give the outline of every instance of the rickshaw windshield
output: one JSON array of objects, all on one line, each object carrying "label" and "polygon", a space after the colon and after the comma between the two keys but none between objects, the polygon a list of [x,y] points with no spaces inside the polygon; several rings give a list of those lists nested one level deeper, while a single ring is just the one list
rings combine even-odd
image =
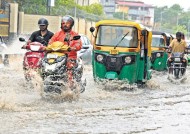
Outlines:
[{"label": "rickshaw windshield", "polygon": [[164,47],[165,45],[164,46],[165,42],[164,44],[164,39],[160,36],[153,36],[152,39],[152,46],[155,47]]},{"label": "rickshaw windshield", "polygon": [[[138,45],[138,36],[137,29],[134,27],[120,26],[116,26],[112,25],[110,26],[100,26],[98,30],[96,43],[97,45],[106,46],[111,46],[115,47],[118,43],[118,47],[126,47],[130,48],[137,47]],[[124,36],[124,38],[121,42],[121,40]]]}]

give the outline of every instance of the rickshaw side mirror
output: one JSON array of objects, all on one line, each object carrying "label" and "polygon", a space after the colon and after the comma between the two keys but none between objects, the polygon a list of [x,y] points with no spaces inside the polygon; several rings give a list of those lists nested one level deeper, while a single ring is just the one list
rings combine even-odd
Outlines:
[{"label": "rickshaw side mirror", "polygon": [[142,30],[141,32],[142,36],[145,36],[147,32],[146,30]]},{"label": "rickshaw side mirror", "polygon": [[91,26],[90,31],[92,34],[95,30],[95,28],[93,27],[92,28]]}]

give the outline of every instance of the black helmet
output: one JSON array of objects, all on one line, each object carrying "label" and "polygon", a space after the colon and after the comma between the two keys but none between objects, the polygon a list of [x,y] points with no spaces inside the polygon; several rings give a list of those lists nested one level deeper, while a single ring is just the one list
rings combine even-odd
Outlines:
[{"label": "black helmet", "polygon": [[177,32],[176,35],[176,37],[181,37],[182,35],[182,33],[181,32]]},{"label": "black helmet", "polygon": [[69,22],[71,23],[71,28],[72,28],[74,24],[74,20],[73,17],[72,17],[68,15],[64,16],[63,16],[61,20],[61,23],[66,22],[64,23]]},{"label": "black helmet", "polygon": [[38,20],[38,25],[48,25],[49,24],[48,21],[44,18],[42,18]]}]

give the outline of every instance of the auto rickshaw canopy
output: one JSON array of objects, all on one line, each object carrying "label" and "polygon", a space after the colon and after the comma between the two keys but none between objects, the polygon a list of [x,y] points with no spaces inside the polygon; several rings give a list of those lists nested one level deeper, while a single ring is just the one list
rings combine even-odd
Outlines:
[{"label": "auto rickshaw canopy", "polygon": [[[143,25],[139,23],[131,21],[117,20],[102,20],[98,22],[97,22],[95,26],[96,26],[97,30],[98,30],[100,26],[121,26],[134,27],[139,31],[138,38],[141,42],[141,39],[145,39],[143,38],[141,38],[142,32],[143,30],[147,31],[147,38],[145,42],[146,42],[145,45],[145,47],[148,51],[148,56],[151,56],[151,47],[152,35],[152,31],[147,27],[146,27]],[[138,49],[139,52],[140,48],[140,42],[139,45],[137,49]]]}]

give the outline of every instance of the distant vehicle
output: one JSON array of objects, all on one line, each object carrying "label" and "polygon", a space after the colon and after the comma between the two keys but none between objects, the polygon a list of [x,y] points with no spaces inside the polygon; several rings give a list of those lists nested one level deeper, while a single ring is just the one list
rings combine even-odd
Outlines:
[{"label": "distant vehicle", "polygon": [[[190,67],[190,50],[187,50],[188,51],[187,54],[188,64]],[[190,40],[185,40],[187,44],[188,48],[189,49],[190,49]]]},{"label": "distant vehicle", "polygon": [[152,49],[151,54],[151,63],[152,63],[151,65],[152,69],[159,71],[162,71],[167,69],[167,65],[166,62],[168,58],[168,55],[166,51],[165,50],[165,46],[166,48],[167,44],[170,44],[170,39],[166,34],[166,33],[158,31],[152,31],[152,40],[151,51]]},{"label": "distant vehicle", "polygon": [[185,40],[187,44],[188,47],[190,47],[190,40]]},{"label": "distant vehicle", "polygon": [[83,60],[84,64],[91,64],[92,59],[91,61],[92,53],[92,47],[93,47],[90,40],[87,36],[83,34],[79,34],[81,37],[82,44],[82,48],[79,52],[78,50],[78,57],[79,57]]},{"label": "distant vehicle", "polygon": [[4,41],[1,35],[0,38],[0,52],[1,52],[5,49],[7,49],[7,46]]},{"label": "distant vehicle", "polygon": [[8,66],[9,64],[8,55],[3,53],[3,51],[7,49],[7,46],[5,42],[4,41],[2,36],[0,36],[0,49],[1,57],[0,57],[2,62],[3,62],[4,67],[5,66]]}]

